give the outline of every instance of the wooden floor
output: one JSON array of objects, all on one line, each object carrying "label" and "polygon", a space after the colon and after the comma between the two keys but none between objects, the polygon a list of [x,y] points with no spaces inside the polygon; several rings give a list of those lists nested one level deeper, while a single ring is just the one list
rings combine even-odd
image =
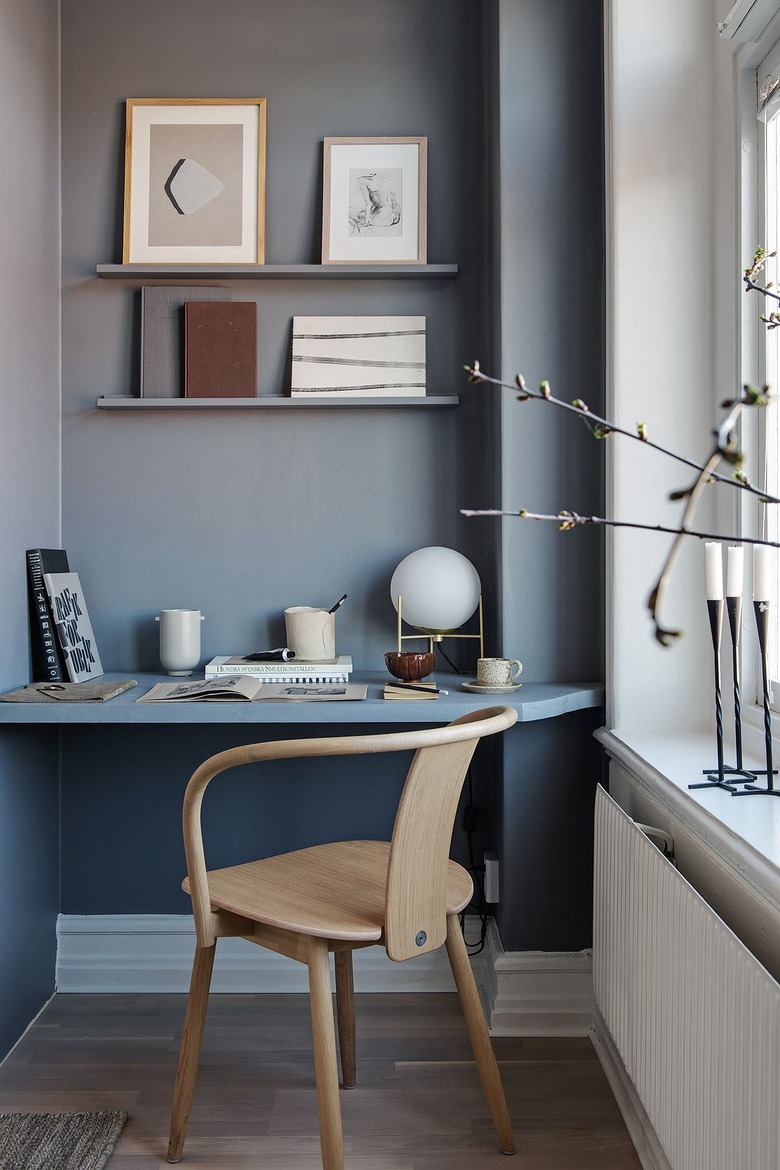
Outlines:
[{"label": "wooden floor", "polygon": [[[518,1155],[510,1162],[500,1153],[478,1082],[455,994],[357,994],[358,1086],[341,1094],[347,1170],[596,1170],[640,1170],[640,1165],[590,1042],[586,1039],[494,1039],[517,1139]],[[57,995],[0,1070],[0,1112],[125,1109],[131,1114],[107,1170],[158,1170],[165,1162],[170,1104],[184,1004],[181,995]],[[201,1069],[182,1166],[208,1170],[321,1170],[307,995],[213,995],[209,1006]]]}]

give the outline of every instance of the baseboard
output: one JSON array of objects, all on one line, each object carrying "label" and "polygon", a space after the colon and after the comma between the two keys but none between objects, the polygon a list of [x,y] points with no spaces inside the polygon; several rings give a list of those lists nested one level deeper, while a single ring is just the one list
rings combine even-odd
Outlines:
[{"label": "baseboard", "polygon": [[495,925],[492,921],[486,939],[487,958],[485,977],[485,997],[490,1009],[490,1027],[492,1035],[523,1036],[586,1036],[591,1029],[593,1005],[592,954],[590,950],[578,952],[504,952]]},{"label": "baseboard", "polygon": [[[194,948],[194,926],[190,915],[60,915],[58,922],[56,988],[59,993],[108,993],[187,992]],[[592,991],[590,952],[570,953],[504,952],[493,919],[489,920],[484,949],[472,958],[472,965],[492,1032],[497,1035],[586,1035],[591,1025]],[[306,992],[307,971],[302,965],[240,939],[225,938],[219,941],[212,985],[213,991],[241,993]],[[354,952],[355,990],[377,992],[429,991],[453,991],[454,984],[444,947],[406,963],[393,963],[380,946]],[[475,917],[466,919],[466,939],[479,939],[480,921]]]},{"label": "baseboard", "polygon": [[594,1009],[591,1039],[622,1115],[643,1170],[673,1170],[665,1154],[647,1114],[603,1019],[598,1010]]},{"label": "baseboard", "polygon": [[[127,992],[184,992],[188,991],[194,948],[194,929],[191,915],[59,915],[56,984],[60,993]],[[239,938],[224,938],[218,943],[212,986],[214,992],[305,992],[309,988],[305,966]],[[432,952],[407,963],[393,963],[381,947],[371,947],[354,953],[355,988],[359,991],[454,991],[454,984],[444,949]]]}]

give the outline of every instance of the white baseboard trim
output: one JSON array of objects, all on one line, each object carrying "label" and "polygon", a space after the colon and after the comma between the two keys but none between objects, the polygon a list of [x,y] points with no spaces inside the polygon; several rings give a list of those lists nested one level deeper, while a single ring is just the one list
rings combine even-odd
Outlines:
[{"label": "white baseboard trim", "polygon": [[486,999],[490,1007],[490,1030],[493,1035],[520,1036],[586,1036],[591,1029],[593,1005],[592,952],[503,952],[495,923],[491,920],[486,940],[487,959],[485,973]]},{"label": "white baseboard trim", "polygon": [[591,1039],[622,1115],[643,1170],[673,1170],[666,1156],[634,1085],[628,1073],[601,1014],[594,1007]]},{"label": "white baseboard trim", "polygon": [[[59,915],[56,984],[58,993],[110,993],[187,992],[194,949],[194,929],[191,915]],[[490,919],[483,952],[472,957],[472,965],[493,1035],[586,1035],[592,1024],[591,953],[503,952],[495,922]],[[306,992],[309,988],[305,966],[238,938],[224,938],[218,944],[212,991],[240,993]],[[393,963],[380,946],[354,952],[355,990],[377,992],[424,991],[453,991],[454,984],[444,948],[406,963]],[[479,918],[466,919],[466,940],[479,939]]]},{"label": "white baseboard trim", "polygon": [[[56,984],[59,993],[103,993],[184,992],[188,990],[194,950],[194,927],[191,915],[59,915]],[[308,982],[306,966],[239,938],[219,939],[212,983],[212,991],[244,993],[307,992]],[[451,991],[455,988],[444,949],[420,956],[412,963],[393,963],[380,946],[354,952],[355,989],[359,991]]]}]

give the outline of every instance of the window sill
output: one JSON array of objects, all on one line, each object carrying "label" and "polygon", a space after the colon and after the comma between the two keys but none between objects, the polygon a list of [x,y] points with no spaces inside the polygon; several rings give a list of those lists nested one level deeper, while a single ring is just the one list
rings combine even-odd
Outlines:
[{"label": "window sill", "polygon": [[[702,768],[716,765],[715,734],[701,733],[665,735],[649,732],[627,732],[602,729],[595,734],[610,757],[626,770],[656,801],[662,804],[727,863],[780,908],[780,799],[768,796],[735,797],[723,790],[689,790],[687,786],[700,780]],[[761,767],[758,758],[752,755],[745,759],[746,767]],[[780,778],[775,776],[775,784],[780,786]]]}]

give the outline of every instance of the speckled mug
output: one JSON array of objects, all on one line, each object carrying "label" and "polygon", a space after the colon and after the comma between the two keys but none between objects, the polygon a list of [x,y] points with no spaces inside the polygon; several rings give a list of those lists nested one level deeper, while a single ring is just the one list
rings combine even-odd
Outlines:
[{"label": "speckled mug", "polygon": [[523,668],[520,660],[497,657],[491,658],[481,658],[477,660],[477,684],[481,686],[506,686],[514,684],[519,677]]}]

